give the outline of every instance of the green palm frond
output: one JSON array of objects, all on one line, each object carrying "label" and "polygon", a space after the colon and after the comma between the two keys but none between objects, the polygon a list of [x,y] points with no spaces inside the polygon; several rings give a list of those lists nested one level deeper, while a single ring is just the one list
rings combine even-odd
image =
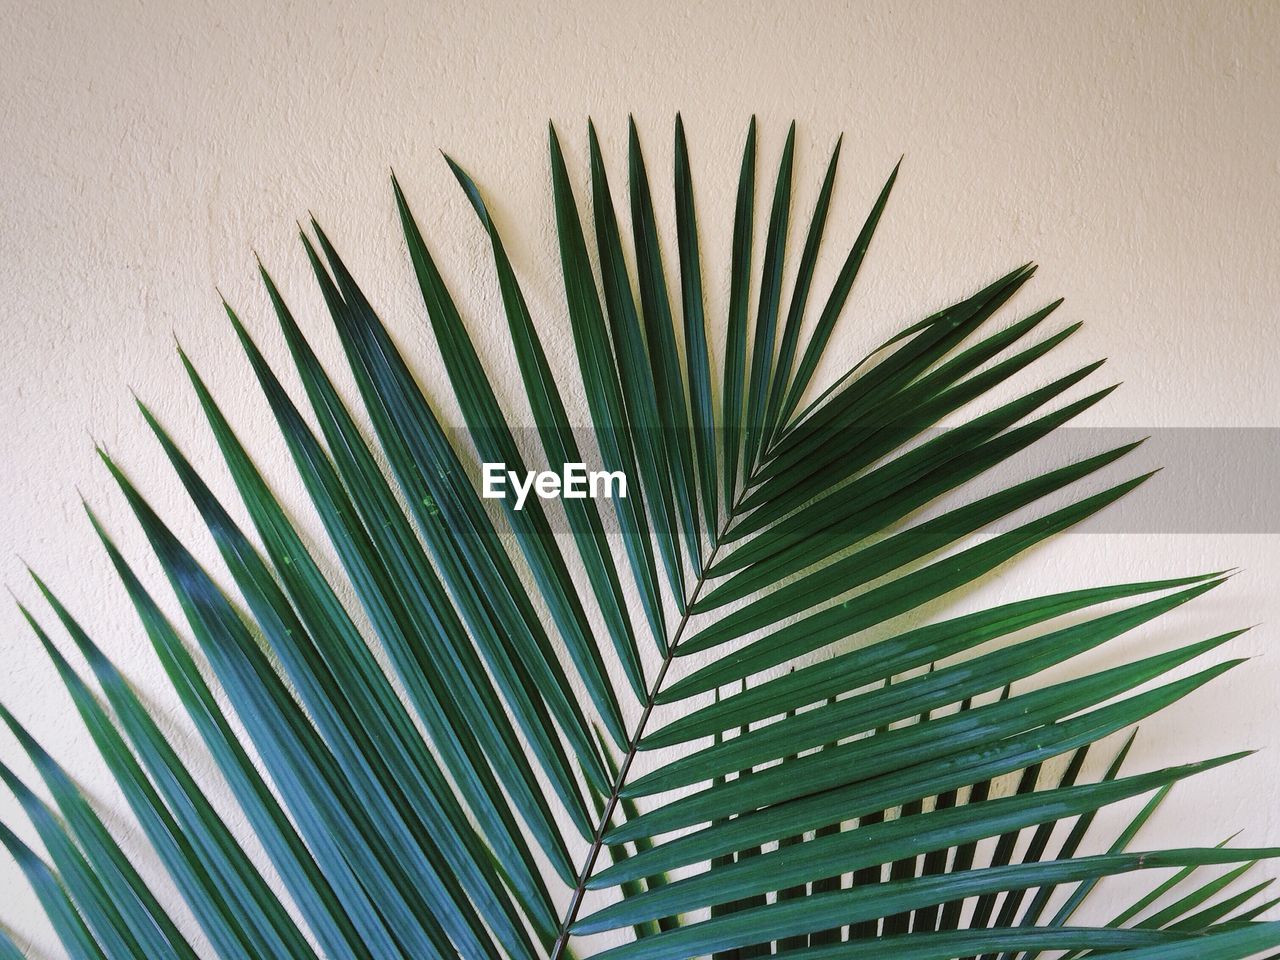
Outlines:
[{"label": "green palm frond", "polygon": [[[808,222],[795,218],[796,127],[788,132],[765,217],[756,216],[757,125],[752,121],[740,163],[723,320],[707,310],[708,278],[685,128],[676,118],[673,180],[674,256],[669,258],[638,129],[628,127],[625,216],[616,208],[603,148],[589,127],[587,184],[578,186],[552,129],[550,164],[566,317],[533,317],[487,199],[463,167],[447,159],[492,251],[506,331],[475,343],[399,181],[392,192],[429,324],[466,429],[457,439],[418,378],[330,240],[314,220],[301,238],[364,411],[350,410],[265,266],[259,272],[307,402],[290,395],[237,311],[225,309],[329,542],[309,547],[186,354],[179,355],[253,529],[242,529],[155,413],[139,407],[218,550],[224,570],[206,571],[115,460],[102,453],[187,621],[174,625],[91,510],[88,515],[164,669],[244,818],[233,826],[118,668],[39,576],[34,585],[94,677],[84,678],[35,614],[22,609],[201,936],[195,949],[72,778],[7,708],[0,715],[44,782],[50,805],[2,763],[0,776],[32,823],[48,862],[4,824],[0,833],[73,960],[214,956],[236,960],[469,960],[853,958],[1008,960],[1117,953],[1132,960],[1241,959],[1280,945],[1265,881],[1240,888],[1254,865],[1280,851],[1229,847],[1132,850],[1139,833],[1178,782],[1239,760],[1240,752],[1137,774],[1126,769],[1132,733],[1097,778],[1087,773],[1100,745],[1233,669],[1230,631],[1092,671],[1087,656],[1220,586],[1220,571],[1072,589],[968,612],[934,615],[948,598],[1133,492],[1150,474],[1108,480],[1138,443],[1126,443],[970,494],[981,479],[1102,401],[1114,388],[1082,385],[1101,365],[1087,362],[974,414],[971,408],[1065,344],[1079,324],[1052,327],[1059,300],[1006,323],[996,320],[1035,273],[1025,264],[893,335],[824,387],[817,376],[899,175],[895,166],[852,235],[830,291],[817,284],[843,146],[835,142]],[[485,505],[474,461],[513,469],[595,462],[628,478],[627,497]],[[1106,878],[1147,870],[1175,871],[1100,927],[1072,922],[1082,902]],[[505,348],[516,358],[528,409],[507,411],[490,383],[484,356]],[[571,331],[581,383],[557,382],[538,330],[563,321]],[[1117,804],[1137,810],[1111,845],[1094,838],[1096,814]],[[591,434],[571,421],[566,394],[582,389]],[[246,826],[271,865],[265,872],[241,840]],[[21,955],[0,933],[0,958]]]}]

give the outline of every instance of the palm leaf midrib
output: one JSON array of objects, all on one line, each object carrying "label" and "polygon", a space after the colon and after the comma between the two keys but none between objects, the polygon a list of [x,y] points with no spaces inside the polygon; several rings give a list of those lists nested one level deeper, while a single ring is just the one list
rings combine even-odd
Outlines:
[{"label": "palm leaf midrib", "polygon": [[550,960],[563,960],[570,937],[570,930],[581,908],[589,880],[604,844],[604,836],[621,798],[621,791],[626,784],[630,768],[638,752],[638,746],[644,734],[666,676],[673,662],[687,626],[694,614],[693,608],[710,578],[709,573],[723,545],[723,538],[737,518],[747,491],[754,480],[759,468],[758,462],[743,485],[742,489],[717,533],[713,546],[685,599],[684,611],[673,632],[657,674],[648,689],[641,715],[631,736],[592,838],[592,842],[572,892],[571,898],[550,956]]}]

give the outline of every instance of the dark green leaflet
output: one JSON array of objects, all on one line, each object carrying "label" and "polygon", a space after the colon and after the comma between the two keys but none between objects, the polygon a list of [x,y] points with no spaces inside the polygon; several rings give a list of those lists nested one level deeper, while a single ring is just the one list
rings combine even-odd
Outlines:
[{"label": "dark green leaflet", "polygon": [[150,948],[167,952],[187,960],[194,960],[196,955],[97,815],[66,773],[36,741],[6,708],[0,707],[0,716],[35,767],[57,806],[67,832],[75,839],[102,883],[112,890],[116,903],[133,933]]},{"label": "dark green leaflet", "polygon": [[719,902],[747,892],[771,891],[789,883],[819,879],[837,868],[846,871],[892,861],[896,858],[927,852],[938,839],[952,838],[961,842],[999,835],[1006,826],[1026,827],[1085,813],[1122,799],[1145,793],[1240,757],[1231,757],[1205,765],[1171,769],[1113,782],[1030,793],[1034,782],[1024,774],[1024,788],[1014,797],[901,818],[812,840],[801,859],[784,846],[755,860],[719,868],[668,885],[661,889],[607,908],[579,923],[585,933],[657,916]]},{"label": "dark green leaflet", "polygon": [[842,267],[832,291],[826,302],[777,416],[777,430],[780,431],[794,412],[810,383],[819,361],[831,337],[837,320],[847,300],[899,171],[900,162],[888,178]]},{"label": "dark green leaflet", "polygon": [[641,746],[649,749],[693,739],[746,722],[779,715],[791,709],[942,660],[1006,635],[1050,621],[1054,618],[1106,603],[1190,585],[1221,575],[1102,587],[1019,601],[908,631],[855,651],[812,665],[750,688],[738,695],[678,719],[646,736]]},{"label": "dark green leaflet", "polygon": [[63,945],[73,960],[108,960],[98,945],[57,878],[44,862],[4,824],[0,822],[0,842],[17,862],[36,894],[41,906]]},{"label": "dark green leaflet", "polygon": [[677,114],[675,138],[675,182],[674,186],[686,360],[690,397],[694,445],[697,455],[699,488],[705,532],[714,550],[719,526],[719,503],[716,426],[704,306],[700,246],[687,143],[682,119]]},{"label": "dark green leaflet", "polygon": [[746,370],[751,265],[753,240],[756,145],[756,120],[752,117],[742,157],[734,219],[724,371],[721,384],[722,408],[720,423],[723,436],[723,498],[727,507],[737,504],[740,487],[744,420],[743,411]]},{"label": "dark green leaflet", "polygon": [[[612,357],[615,367],[607,372],[610,383],[616,372],[621,412],[631,454],[628,476],[638,477],[652,520],[670,591],[680,609],[686,595],[675,508],[668,479],[671,474],[669,451],[664,443],[664,422],[659,410],[659,388],[645,348],[644,337],[623,254],[621,238],[607,176],[593,125],[589,130],[591,161],[592,209],[605,304],[613,348],[610,353],[603,328],[595,334],[601,345],[599,362],[606,366]],[[642,276],[642,283],[653,287],[655,280]],[[590,278],[589,266],[583,276]]]},{"label": "dark green leaflet", "polygon": [[[463,322],[444,284],[398,183],[393,182],[402,223],[423,297],[473,440],[485,462],[505,463],[508,469],[524,474],[526,468]],[[539,499],[531,499],[517,512],[510,499],[501,501],[560,634],[568,646],[579,676],[584,681],[609,733],[619,745],[626,740],[620,708],[607,680],[607,668],[589,635],[592,629]]]},{"label": "dark green leaflet", "polygon": [[829,210],[843,138],[842,135],[835,144],[810,222],[801,259],[787,309],[785,325],[782,330],[776,366],[771,379],[762,435],[761,453],[766,452],[776,432],[784,396],[792,371],[799,344],[801,326],[813,281],[813,277]]},{"label": "dark green leaflet", "polygon": [[1030,865],[1022,864],[981,870],[948,877],[926,877],[794,901],[770,904],[751,914],[737,913],[691,925],[603,952],[600,956],[615,960],[663,960],[753,941],[765,928],[781,934],[824,927],[836,922],[883,916],[894,910],[935,902],[938,896],[957,891],[972,895],[1051,882],[1074,882],[1139,870],[1195,864],[1236,863],[1254,858],[1259,852],[1274,857],[1275,851],[1186,849],[1144,853],[1115,854]]},{"label": "dark green leaflet", "polygon": [[[484,588],[489,623],[512,660],[518,661],[537,683],[547,710],[579,752],[588,775],[601,784],[606,778],[587,724],[532,603],[445,434],[389,336],[322,231],[313,223],[333,281],[308,242],[304,243],[373,423],[420,528],[446,532],[464,567],[450,583],[457,594],[474,592],[476,584]],[[572,803],[573,793],[566,787],[561,794],[566,803]],[[519,695],[514,683],[505,691],[511,699]],[[472,577],[473,583],[463,583],[462,576]],[[575,805],[582,811],[580,794]]]},{"label": "dark green leaflet", "polygon": [[[608,470],[620,470],[629,477],[637,477],[632,435],[627,431],[620,386],[593,277],[574,195],[554,128],[549,133],[558,238],[567,305],[584,386],[603,463]],[[632,570],[639,583],[653,631],[653,637],[661,653],[666,654],[667,637],[647,520],[640,495],[614,501]]]},{"label": "dark green leaflet", "polygon": [[[450,166],[472,204],[488,234],[492,248],[508,324],[532,412],[549,462],[576,463],[584,460],[547,362],[547,358],[502,241],[473,180],[450,159]],[[563,503],[598,604],[635,697],[645,696],[645,682],[633,628],[628,614],[618,574],[594,500],[565,499]],[[651,556],[643,573],[641,594],[650,628],[656,635],[662,632],[662,616],[656,600]]]},{"label": "dark green leaflet", "polygon": [[[347,943],[353,955],[361,958],[374,949],[386,950],[394,941],[350,868],[342,859],[316,812],[301,805],[297,819],[302,836],[295,832],[232,729],[181,640],[90,510],[89,515],[148,635],[159,658],[208,748],[212,752],[264,846],[326,949],[336,956],[343,956],[342,943]],[[115,672],[105,658],[95,657],[90,660],[101,679],[106,669]],[[302,842],[309,838],[316,862],[313,866]]]},{"label": "dark green leaflet", "polygon": [[1092,706],[1208,652],[1238,636],[1232,633],[1107,671],[1021,695],[1008,702],[976,708],[966,714],[944,717],[930,723],[888,731],[885,735],[847,743],[837,749],[755,773],[749,782],[735,782],[717,790],[704,790],[676,798],[609,834],[614,840],[658,834],[834,788],[845,783],[898,769],[902,765],[937,761],[970,745],[1019,734],[1042,724],[1052,724],[1081,709]]},{"label": "dark green leaflet", "polygon": [[[935,794],[1000,777],[1106,737],[1183,698],[1230,668],[1224,666],[1073,718],[1004,740],[991,747],[963,751],[923,773],[900,770],[863,782],[857,782],[761,810],[666,841],[622,866],[601,871],[591,879],[591,888],[605,888],[626,878],[697,863],[741,846],[763,843],[793,834],[797,829],[812,829],[832,823],[832,816],[847,820],[897,806],[922,794]],[[624,832],[642,834],[648,831],[631,829]]]},{"label": "dark green leaflet", "polygon": [[760,730],[686,756],[629,785],[628,794],[640,795],[691,785],[730,770],[781,758],[787,750],[813,748],[832,738],[839,739],[875,729],[919,713],[942,708],[1031,675],[1082,654],[1197,597],[1223,582],[1219,579],[1132,608],[1046,634],[883,689],[855,695],[779,721]]},{"label": "dark green leaflet", "polygon": [[702,547],[696,512],[697,493],[694,478],[694,460],[684,379],[676,344],[676,334],[663,267],[657,227],[648,177],[636,127],[633,119],[629,124],[629,188],[634,241],[647,346],[661,424],[663,444],[668,454],[669,480],[674,496],[680,526],[695,578],[702,575]]},{"label": "dark green leaflet", "polygon": [[754,473],[766,427],[768,396],[774,373],[773,367],[782,290],[782,276],[789,226],[795,142],[795,122],[789,130],[779,167],[767,231],[747,395],[745,443],[745,463],[748,473]]}]

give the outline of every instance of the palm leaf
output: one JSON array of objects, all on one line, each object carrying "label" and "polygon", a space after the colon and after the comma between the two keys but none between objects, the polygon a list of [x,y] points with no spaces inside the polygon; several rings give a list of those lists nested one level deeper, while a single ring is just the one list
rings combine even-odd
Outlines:
[{"label": "palm leaf", "polygon": [[[1175,646],[1159,642],[1159,619],[1224,583],[1221,572],[1083,587],[957,614],[938,613],[952,597],[1134,491],[1150,474],[1120,474],[1134,441],[1006,481],[975,499],[970,486],[1102,400],[1115,388],[1082,386],[1100,364],[1074,360],[1065,375],[1039,373],[1080,325],[1055,328],[1057,300],[1006,324],[998,318],[1035,271],[1021,266],[896,332],[824,387],[814,382],[900,171],[895,167],[854,237],[831,290],[816,290],[843,141],[829,158],[794,272],[787,270],[792,198],[798,173],[794,124],[782,148],[757,276],[753,276],[757,128],[753,119],[742,156],[728,263],[725,356],[711,356],[704,256],[686,127],[676,119],[673,173],[675,274],[638,128],[628,125],[626,207],[616,207],[601,139],[588,127],[590,210],[585,218],[558,135],[550,131],[550,167],[565,316],[534,317],[483,191],[457,161],[447,160],[492,252],[507,336],[483,342],[436,264],[443,247],[422,225],[400,180],[391,189],[426,316],[467,431],[457,441],[333,242],[313,220],[301,240],[374,437],[366,436],[269,273],[258,270],[309,408],[288,393],[239,313],[226,311],[325,535],[312,544],[283,507],[186,353],[182,362],[252,528],[243,530],[158,415],[138,405],[218,551],[219,570],[203,569],[118,461],[102,455],[182,609],[185,626],[173,624],[94,514],[89,515],[152,648],[225,782],[205,783],[82,624],[38,576],[34,586],[92,672],[92,687],[33,613],[22,608],[177,892],[218,957],[373,960],[406,958],[680,960],[690,956],[1013,960],[1054,953],[1233,960],[1280,945],[1280,927],[1260,922],[1267,881],[1235,887],[1272,849],[1130,849],[1172,787],[1242,758],[1242,753],[1122,774],[1132,736],[1099,779],[1083,776],[1089,748],[1191,695],[1242,662],[1226,652],[1238,630]],[[43,858],[5,825],[0,831],[70,957],[109,960],[198,955],[74,782],[9,710],[0,711],[53,798],[49,806],[3,763],[0,773],[48,855]],[[539,465],[509,424],[529,417],[548,466],[596,461],[628,478],[627,497],[485,507],[470,462]],[[1106,877],[1155,869],[1178,871],[1100,928],[1073,924],[1075,910]],[[512,349],[529,407],[507,411],[489,382],[486,355]],[[562,322],[572,336],[581,383],[555,381],[539,329]],[[1132,800],[1146,804],[1103,854],[1086,849],[1099,811]],[[280,882],[274,885],[206,794],[225,789]],[[1146,655],[1092,670],[1088,656],[1137,631],[1153,641]],[[976,415],[969,408],[1016,378],[1039,381]],[[591,433],[575,432],[565,395],[582,390]]]}]

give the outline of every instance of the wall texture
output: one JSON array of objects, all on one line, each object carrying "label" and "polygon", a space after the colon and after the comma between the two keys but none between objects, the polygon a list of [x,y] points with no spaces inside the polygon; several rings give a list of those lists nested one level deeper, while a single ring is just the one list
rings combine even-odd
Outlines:
[{"label": "wall texture", "polygon": [[[35,601],[23,561],[44,574],[184,741],[193,738],[80,512],[79,489],[155,586],[161,577],[93,453],[94,439],[109,448],[205,559],[214,553],[131,402],[131,386],[203,463],[215,455],[173,351],[176,334],[306,527],[317,529],[218,305],[216,284],[282,361],[254,275],[251,249],[263,254],[327,358],[338,358],[294,236],[296,219],[313,210],[345,252],[450,418],[454,416],[394,221],[387,167],[399,172],[507,400],[519,395],[513,359],[501,333],[483,238],[437,151],[444,147],[470,168],[493,199],[557,367],[572,375],[550,216],[545,123],[559,125],[577,176],[585,172],[585,118],[594,116],[610,158],[624,157],[626,114],[636,114],[656,179],[668,176],[672,117],[683,110],[698,178],[712,316],[722,315],[736,155],[750,114],[760,117],[763,170],[775,164],[789,120],[798,119],[799,211],[812,204],[827,149],[843,131],[845,163],[828,232],[836,244],[850,240],[882,179],[905,152],[901,180],[841,332],[832,369],[885,334],[1028,258],[1044,264],[1028,298],[1067,297],[1063,316],[1087,323],[1057,364],[1110,356],[1106,376],[1126,383],[1087,423],[1142,433],[1165,427],[1280,427],[1277,314],[1280,297],[1280,4],[1245,0],[1081,0],[1068,4],[973,2],[756,3],[364,2],[359,4],[7,1],[0,50],[0,337],[0,576],[23,600]],[[962,603],[1094,582],[1243,566],[1229,586],[1131,642],[1130,651],[1219,628],[1262,622],[1231,653],[1261,653],[1275,640],[1280,611],[1280,536],[1272,533],[1092,533],[1063,537]],[[1280,742],[1274,704],[1280,666],[1265,656],[1147,726],[1135,754],[1137,767]],[[0,697],[69,766],[122,830],[129,818],[51,669],[10,604],[0,604]],[[1151,828],[1151,837],[1214,844],[1239,827],[1249,844],[1280,843],[1280,754],[1271,749],[1216,778],[1185,784]],[[0,917],[39,958],[59,952],[15,866],[0,861]],[[1194,461],[1165,472],[1146,490],[1214,490]],[[0,757],[29,777],[15,742],[3,733]],[[135,832],[128,842],[150,877],[161,873]],[[829,284],[838,265],[834,245],[818,276]],[[234,502],[226,475],[213,468],[209,482]],[[24,823],[6,794],[0,817]],[[670,195],[658,195],[669,228]]]}]

